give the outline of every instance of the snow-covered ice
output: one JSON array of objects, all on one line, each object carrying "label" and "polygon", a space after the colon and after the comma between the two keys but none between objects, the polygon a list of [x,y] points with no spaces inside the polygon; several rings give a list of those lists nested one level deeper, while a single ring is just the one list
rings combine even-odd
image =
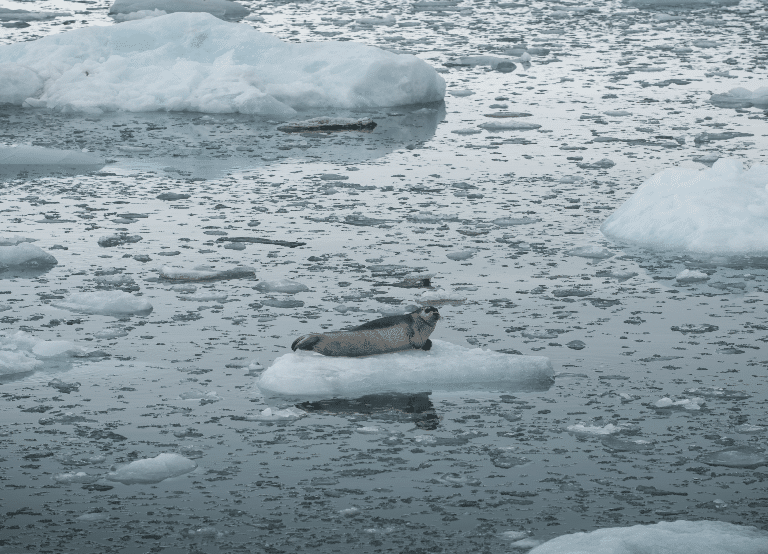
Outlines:
[{"label": "snow-covered ice", "polygon": [[153,311],[152,304],[146,300],[124,291],[96,291],[90,292],[72,293],[60,301],[56,301],[52,304],[59,308],[82,313],[114,316],[147,315]]},{"label": "snow-covered ice", "polygon": [[155,457],[137,460],[125,465],[106,475],[106,479],[127,484],[155,484],[172,477],[176,477],[193,471],[197,466],[195,462],[179,454],[173,453],[162,453]]},{"label": "snow-covered ice", "polygon": [[607,237],[654,248],[683,250],[711,254],[768,254],[768,166],[755,164],[748,170],[743,169],[742,161],[737,159],[719,159],[712,168],[699,171],[689,169],[671,168],[658,173],[643,183],[632,196],[601,225],[601,231]]},{"label": "snow-covered ice", "polygon": [[481,349],[471,349],[443,341],[434,340],[430,351],[410,351],[357,358],[327,357],[317,353],[301,351],[280,356],[262,375],[256,384],[266,394],[306,397],[357,397],[372,393],[447,390],[499,389],[504,390],[546,390],[553,382],[554,372],[548,358],[540,356],[517,356]]},{"label": "snow-covered ice", "polygon": [[74,30],[32,41],[0,46],[0,101],[30,107],[44,107],[70,112],[101,113],[107,111],[190,111],[218,113],[268,114],[288,117],[303,108],[334,107],[348,108],[403,105],[443,100],[445,82],[430,65],[412,55],[398,55],[370,46],[349,42],[287,43],[246,25],[222,21],[211,14],[180,12],[107,26],[97,26]]},{"label": "snow-covered ice", "polygon": [[768,549],[768,533],[754,527],[736,525],[720,521],[678,521],[626,527],[615,527],[599,529],[588,533],[577,533],[560,536],[532,549],[529,554],[654,554],[660,552],[667,554],[713,553],[722,554],[764,554]]}]

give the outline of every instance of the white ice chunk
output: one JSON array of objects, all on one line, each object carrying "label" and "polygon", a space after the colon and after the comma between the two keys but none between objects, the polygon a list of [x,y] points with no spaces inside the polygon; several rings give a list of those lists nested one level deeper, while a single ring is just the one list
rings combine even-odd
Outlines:
[{"label": "white ice chunk", "polygon": [[58,263],[55,257],[44,251],[39,247],[26,242],[20,242],[19,244],[4,246],[0,246],[0,268],[15,267],[38,268],[42,268],[54,266]]},{"label": "white ice chunk", "polygon": [[171,280],[201,281],[245,277],[251,276],[255,274],[255,270],[247,266],[239,266],[227,269],[219,269],[209,266],[196,266],[192,268],[178,268],[164,265],[160,271],[160,277]]},{"label": "white ice chunk", "polygon": [[28,333],[21,331],[12,334],[0,334],[0,375],[29,372],[42,368],[45,360],[55,358],[82,355],[85,351],[70,341],[47,341],[38,339]]},{"label": "white ice chunk", "polygon": [[198,466],[195,462],[183,456],[173,453],[163,453],[155,457],[137,460],[119,468],[115,471],[107,474],[106,478],[111,481],[115,481],[127,484],[151,484],[158,483],[166,479],[179,476],[194,470]]},{"label": "white ice chunk", "polygon": [[721,554],[763,554],[768,551],[768,532],[749,526],[742,526],[720,521],[698,521],[694,522],[680,520],[672,522],[662,522],[654,524],[599,529],[588,533],[577,533],[560,536],[533,549],[527,554],[653,554],[662,552],[666,554],[714,553]]},{"label": "white ice chunk", "polygon": [[553,382],[554,371],[548,358],[539,356],[518,356],[480,349],[471,349],[439,340],[434,340],[430,351],[416,350],[363,357],[329,357],[313,352],[298,351],[280,356],[259,378],[258,387],[266,394],[306,397],[357,397],[367,394],[386,392],[412,392],[416,391],[490,389],[514,390],[540,390],[549,388]]},{"label": "white ice chunk", "polygon": [[676,275],[675,279],[680,283],[688,283],[705,281],[709,279],[709,276],[705,273],[695,270],[685,269]]},{"label": "white ice chunk", "polygon": [[461,294],[462,293],[452,290],[446,290],[442,288],[436,288],[436,289],[424,291],[417,299],[416,301],[421,304],[429,304],[431,303],[436,305],[441,303],[462,302],[466,301],[466,296]]},{"label": "white ice chunk", "polygon": [[275,292],[293,294],[310,290],[308,286],[302,283],[293,280],[283,279],[270,281],[262,281],[256,285],[255,289],[264,292]]},{"label": "white ice chunk", "polygon": [[726,108],[746,108],[754,106],[760,108],[768,108],[768,86],[761,86],[752,91],[748,89],[741,87],[734,88],[725,93],[719,94],[714,94],[710,97],[709,102],[716,106]]},{"label": "white ice chunk", "polygon": [[67,473],[62,473],[54,475],[53,479],[58,483],[70,484],[73,483],[95,483],[99,478],[99,476],[90,475],[84,472],[71,472]]},{"label": "white ice chunk", "polygon": [[153,308],[149,302],[124,291],[99,291],[93,292],[72,293],[63,300],[51,304],[56,307],[82,313],[117,316],[146,315],[152,312]]},{"label": "white ice chunk", "polygon": [[71,12],[38,11],[19,10],[4,8],[0,8],[0,21],[38,21],[52,19],[57,17],[72,16]]},{"label": "white ice chunk", "polygon": [[620,431],[621,427],[615,425],[610,423],[602,427],[601,426],[587,425],[581,422],[567,427],[567,431],[576,434],[585,434],[606,435],[613,434]]},{"label": "white ice chunk", "polygon": [[711,169],[696,170],[677,168],[666,169],[644,182],[630,198],[603,223],[601,230],[605,236],[659,249],[678,249],[711,254],[768,254],[768,190],[768,166],[755,164],[747,171],[743,170],[741,160],[724,158],[717,161]]},{"label": "white ice chunk", "polygon": [[504,121],[495,121],[478,125],[478,127],[482,128],[488,131],[524,130],[531,130],[540,128],[541,124],[530,123],[521,121],[508,120]]},{"label": "white ice chunk", "polygon": [[177,13],[107,26],[90,26],[32,40],[0,46],[0,103],[8,102],[29,107],[45,107],[66,112],[99,113],[106,111],[191,111],[215,113],[236,113],[290,116],[298,109],[329,107],[350,108],[391,106],[441,101],[445,92],[445,80],[428,64],[411,54],[397,54],[354,42],[283,42],[248,25],[223,21],[207,13]]},{"label": "white ice chunk", "polygon": [[0,375],[9,375],[17,373],[25,373],[39,369],[43,366],[43,362],[34,357],[30,352],[24,351],[15,351],[0,349]]},{"label": "white ice chunk", "polygon": [[248,421],[268,421],[293,420],[298,419],[307,415],[306,412],[298,408],[292,406],[287,408],[279,410],[274,410],[271,408],[267,408],[263,410],[258,414],[249,415],[244,418]]}]

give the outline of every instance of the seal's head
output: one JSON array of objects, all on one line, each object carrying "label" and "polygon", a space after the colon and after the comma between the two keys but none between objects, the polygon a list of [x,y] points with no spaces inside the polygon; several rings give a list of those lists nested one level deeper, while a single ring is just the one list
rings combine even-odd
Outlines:
[{"label": "seal's head", "polygon": [[431,306],[425,306],[413,313],[417,318],[421,319],[429,325],[433,327],[441,317],[436,307]]}]

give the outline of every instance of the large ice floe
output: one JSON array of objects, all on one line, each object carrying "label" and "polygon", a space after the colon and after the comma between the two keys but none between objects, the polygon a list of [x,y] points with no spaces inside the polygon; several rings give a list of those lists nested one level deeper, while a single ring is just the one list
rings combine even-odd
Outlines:
[{"label": "large ice floe", "polygon": [[4,238],[0,237],[0,273],[12,267],[29,268],[46,268],[54,266],[58,263],[55,257],[41,249],[40,247],[31,244],[21,237],[14,237]]},{"label": "large ice floe", "polygon": [[389,392],[410,393],[415,391],[496,389],[509,391],[546,390],[553,384],[554,372],[549,358],[538,356],[520,356],[479,349],[472,349],[435,339],[430,351],[416,350],[364,357],[328,357],[317,353],[300,351],[280,356],[261,376],[257,384],[264,394],[305,398],[358,397],[368,394]]},{"label": "large ice floe", "polygon": [[118,317],[137,315],[148,315],[153,309],[151,303],[132,294],[121,291],[98,291],[92,292],[72,293],[60,301],[53,303],[55,307],[81,313],[100,315],[106,315]]},{"label": "large ice floe", "polygon": [[756,164],[744,171],[741,161],[736,159],[720,159],[710,169],[698,170],[676,168],[666,169],[644,182],[630,198],[603,223],[601,230],[604,236],[654,248],[680,250],[709,254],[743,254],[768,255],[768,166]]},{"label": "large ice floe", "polygon": [[765,554],[768,550],[768,533],[753,527],[736,525],[720,521],[692,521],[679,520],[672,522],[661,522],[656,524],[598,529],[589,533],[577,533],[560,536],[532,549],[528,554],[654,554],[658,553],[673,554],[709,553],[714,554]]},{"label": "large ice floe", "polygon": [[294,115],[296,109],[381,107],[440,101],[444,97],[445,81],[431,66],[412,55],[399,55],[371,46],[350,42],[286,43],[271,35],[257,31],[246,24],[225,22],[208,13],[184,13],[180,12],[107,26],[95,26],[48,36],[37,40],[0,46],[0,102],[32,107],[97,114],[107,111],[189,111],[215,113],[265,114],[283,116]]}]

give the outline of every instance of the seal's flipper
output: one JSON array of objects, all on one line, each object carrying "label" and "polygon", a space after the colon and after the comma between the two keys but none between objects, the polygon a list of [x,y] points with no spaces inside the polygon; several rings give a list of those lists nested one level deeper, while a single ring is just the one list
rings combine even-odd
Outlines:
[{"label": "seal's flipper", "polygon": [[309,337],[304,336],[300,337],[293,342],[291,346],[292,350],[295,351],[298,349],[310,351],[320,342],[321,338],[317,335],[307,336]]},{"label": "seal's flipper", "polygon": [[425,351],[429,351],[431,349],[432,345],[432,341],[429,339],[428,338],[422,346],[421,349]]}]

